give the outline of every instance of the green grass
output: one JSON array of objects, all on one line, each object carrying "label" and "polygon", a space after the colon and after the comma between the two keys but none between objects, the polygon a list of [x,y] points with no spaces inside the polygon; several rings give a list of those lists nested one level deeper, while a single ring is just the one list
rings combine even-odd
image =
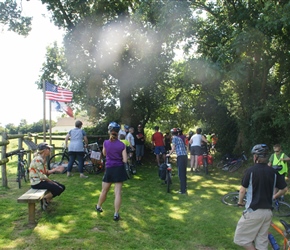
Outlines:
[{"label": "green grass", "polygon": [[173,178],[172,193],[166,193],[166,188],[158,178],[156,163],[152,160],[148,160],[144,166],[138,168],[138,174],[123,184],[122,203],[120,214],[122,219],[118,222],[113,221],[114,205],[113,187],[109,193],[107,200],[103,205],[104,212],[99,214],[94,210],[100,193],[102,175],[90,175],[88,179],[80,179],[78,173],[69,179],[63,174],[52,175],[51,178],[57,180],[66,185],[66,190],[60,197],[56,197],[47,211],[41,211],[38,203],[36,207],[37,212],[36,217],[38,223],[33,227],[27,224],[27,204],[17,203],[17,198],[23,193],[30,188],[28,183],[18,190],[17,184],[14,180],[16,171],[15,162],[11,161],[7,166],[9,174],[9,188],[0,188],[1,209],[0,220],[0,249],[149,249],[200,249],[205,250],[220,249],[240,249],[233,243],[234,229],[243,209],[227,206],[221,203],[221,197],[228,192],[238,190],[243,169],[236,173],[228,173],[211,167],[209,176],[188,173],[188,196],[177,194],[173,191],[179,190],[179,182],[175,165],[173,163],[174,174]]}]

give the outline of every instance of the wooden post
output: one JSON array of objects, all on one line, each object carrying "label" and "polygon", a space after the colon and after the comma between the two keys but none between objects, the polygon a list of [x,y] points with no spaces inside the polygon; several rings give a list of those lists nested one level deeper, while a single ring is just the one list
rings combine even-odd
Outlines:
[{"label": "wooden post", "polygon": [[28,203],[28,222],[29,224],[33,224],[37,223],[35,221],[35,203]]},{"label": "wooden post", "polygon": [[[6,169],[6,163],[5,163],[1,166],[2,180],[2,186],[7,188],[8,186],[7,174]],[[2,152],[1,150],[2,160],[5,156],[6,159],[6,144],[4,145],[2,145]],[[3,142],[8,140],[7,134],[5,131],[2,135],[2,140]]]},{"label": "wooden post", "polygon": [[45,81],[43,81],[43,140],[45,143],[46,139],[46,107],[45,103],[46,105],[45,98],[45,91],[46,93]]}]

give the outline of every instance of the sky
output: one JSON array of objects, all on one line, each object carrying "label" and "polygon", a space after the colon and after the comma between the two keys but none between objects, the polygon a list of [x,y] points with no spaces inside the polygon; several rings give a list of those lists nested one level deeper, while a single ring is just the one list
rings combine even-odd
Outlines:
[{"label": "sky", "polygon": [[[43,92],[39,89],[35,83],[39,78],[41,67],[45,60],[46,47],[52,45],[55,40],[60,47],[62,43],[63,32],[51,23],[49,18],[49,14],[44,5],[39,1],[22,1],[23,12],[24,16],[33,16],[32,26],[32,30],[27,37],[20,36],[0,25],[0,62],[1,82],[0,113],[0,126],[4,126],[11,123],[17,126],[23,118],[30,124],[37,122],[43,118]],[[52,112],[52,120],[56,120],[60,113]],[[46,119],[49,120],[48,102],[46,100]]]}]

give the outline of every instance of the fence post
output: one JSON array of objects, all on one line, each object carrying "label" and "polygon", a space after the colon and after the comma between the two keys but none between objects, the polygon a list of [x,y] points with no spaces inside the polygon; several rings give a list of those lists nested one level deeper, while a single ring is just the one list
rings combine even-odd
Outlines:
[{"label": "fence post", "polygon": [[[6,163],[5,163],[1,166],[2,182],[2,186],[7,188],[8,186],[7,174],[6,169]],[[7,148],[6,144],[3,144],[2,147],[1,156],[2,154],[2,159],[6,158],[6,146]],[[2,135],[2,142],[6,142],[8,139],[7,134],[5,131]]]}]

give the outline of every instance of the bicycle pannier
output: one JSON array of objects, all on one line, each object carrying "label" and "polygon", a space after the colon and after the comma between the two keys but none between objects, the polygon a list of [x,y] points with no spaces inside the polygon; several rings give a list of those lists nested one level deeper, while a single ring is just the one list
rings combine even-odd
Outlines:
[{"label": "bicycle pannier", "polygon": [[165,180],[166,178],[166,176],[167,164],[164,163],[160,165],[159,170],[159,177],[161,180]]}]

